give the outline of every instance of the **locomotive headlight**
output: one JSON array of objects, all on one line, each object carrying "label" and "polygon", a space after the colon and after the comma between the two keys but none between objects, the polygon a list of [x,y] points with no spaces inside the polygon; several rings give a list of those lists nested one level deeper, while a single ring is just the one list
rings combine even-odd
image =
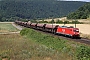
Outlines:
[{"label": "locomotive headlight", "polygon": [[79,30],[76,30],[76,32],[79,32]]}]

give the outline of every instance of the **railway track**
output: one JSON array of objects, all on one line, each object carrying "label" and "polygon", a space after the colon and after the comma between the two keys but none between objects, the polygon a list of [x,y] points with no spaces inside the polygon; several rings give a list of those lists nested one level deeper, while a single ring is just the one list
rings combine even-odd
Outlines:
[{"label": "railway track", "polygon": [[82,38],[80,39],[73,39],[74,41],[87,44],[90,45],[90,39]]},{"label": "railway track", "polygon": [[53,34],[49,32],[44,32],[40,30],[38,30],[34,29],[37,31],[42,33],[51,35],[52,36],[61,38],[67,40],[73,41],[85,44],[90,45],[90,39],[85,38],[81,37],[79,38],[75,38],[73,39],[67,36],[60,35],[56,34]]},{"label": "railway track", "polygon": [[[58,34],[53,34],[49,32],[44,32],[40,30],[34,29],[35,30],[39,32],[44,33],[44,34],[49,34],[49,35],[55,36],[55,37],[58,37],[63,39],[70,40],[70,41],[80,42],[80,43],[83,43],[88,45],[90,45],[90,39],[84,38],[82,36],[81,38],[77,38],[77,39],[72,39],[73,38],[67,37],[62,35],[58,35]],[[19,26],[18,28],[22,28],[21,26],[17,25],[16,26]],[[19,29],[22,30],[22,29]],[[23,27],[24,28],[24,27]]]}]

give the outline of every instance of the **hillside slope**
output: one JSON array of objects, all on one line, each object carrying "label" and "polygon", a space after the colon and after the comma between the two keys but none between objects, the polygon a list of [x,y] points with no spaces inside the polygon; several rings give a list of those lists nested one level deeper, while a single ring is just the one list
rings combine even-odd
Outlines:
[{"label": "hillside slope", "polygon": [[10,0],[6,1],[8,0],[2,0],[4,1],[0,1],[0,16],[3,17],[9,18],[12,17],[14,17],[27,18],[32,19],[43,18],[56,17],[60,17],[65,16],[69,13],[74,11],[80,7],[84,4],[86,3],[84,2],[66,2],[68,1],[64,2],[66,1],[61,1],[47,0],[36,0],[38,1],[34,0],[23,0],[25,1],[21,0]]},{"label": "hillside slope", "polygon": [[85,19],[90,18],[90,3],[88,3],[86,4],[81,7],[76,11],[71,13],[66,17],[69,19]]}]

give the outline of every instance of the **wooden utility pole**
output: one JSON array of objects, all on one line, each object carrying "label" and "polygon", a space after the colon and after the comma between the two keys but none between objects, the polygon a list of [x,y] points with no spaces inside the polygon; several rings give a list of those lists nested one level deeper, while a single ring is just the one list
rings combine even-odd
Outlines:
[{"label": "wooden utility pole", "polygon": [[53,32],[53,17],[52,19],[52,34]]},{"label": "wooden utility pole", "polygon": [[75,19],[75,29],[76,27],[76,18],[77,20],[76,15],[74,21]]}]

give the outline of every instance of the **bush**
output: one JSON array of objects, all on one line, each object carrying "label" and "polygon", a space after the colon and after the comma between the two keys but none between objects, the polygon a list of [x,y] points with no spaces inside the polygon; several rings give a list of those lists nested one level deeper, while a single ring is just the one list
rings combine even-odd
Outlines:
[{"label": "bush", "polygon": [[26,37],[29,38],[41,44],[43,44],[51,48],[57,49],[61,49],[65,47],[66,46],[65,42],[66,44],[66,41],[59,38],[56,38],[52,36],[38,32],[32,29],[30,29],[26,28],[28,29],[24,29],[19,33],[23,36],[24,35],[28,36]]},{"label": "bush", "polygon": [[90,48],[86,46],[81,46],[77,48],[77,52],[76,56],[78,60],[90,60]]},{"label": "bush", "polygon": [[71,22],[67,21],[64,21],[64,24],[69,24]]},{"label": "bush", "polygon": [[72,25],[73,24],[77,23],[75,24],[81,24],[81,22],[77,21],[72,21]]},{"label": "bush", "polygon": [[63,24],[63,21],[57,20],[56,23],[61,24]]},{"label": "bush", "polygon": [[22,36],[27,34],[29,31],[30,30],[26,28],[26,29],[21,30],[20,34],[22,35]]}]

